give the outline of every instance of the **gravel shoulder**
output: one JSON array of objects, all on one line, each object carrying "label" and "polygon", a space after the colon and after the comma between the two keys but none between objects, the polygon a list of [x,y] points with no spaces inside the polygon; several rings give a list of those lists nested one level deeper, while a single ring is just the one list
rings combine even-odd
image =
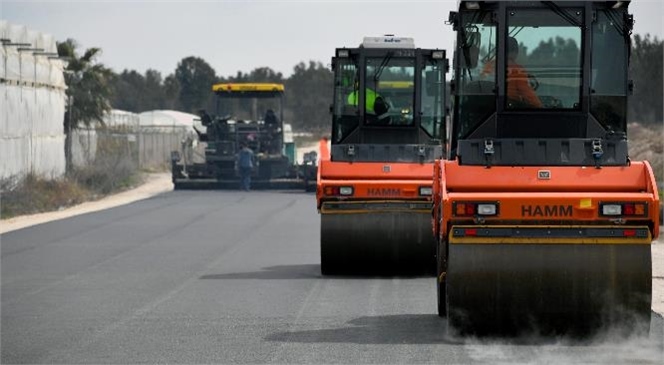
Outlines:
[{"label": "gravel shoulder", "polygon": [[[17,217],[0,221],[0,234],[44,223],[111,208],[149,198],[156,195],[173,190],[170,173],[160,173],[148,175],[145,183],[139,187],[101,199],[97,201],[88,202],[58,211]],[[653,292],[652,301],[652,310],[664,316],[664,236],[652,243]]]}]

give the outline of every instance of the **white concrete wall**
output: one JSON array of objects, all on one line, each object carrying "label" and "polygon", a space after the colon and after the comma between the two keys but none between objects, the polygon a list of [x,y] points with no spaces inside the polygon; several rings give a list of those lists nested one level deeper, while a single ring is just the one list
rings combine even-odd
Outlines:
[{"label": "white concrete wall", "polygon": [[[62,176],[65,171],[64,145],[65,137],[63,126],[66,99],[63,69],[64,65],[62,61],[55,59],[50,59],[45,55],[39,55],[39,52],[58,52],[53,36],[30,30],[23,26],[10,24],[5,21],[0,21],[0,38],[8,39],[13,43],[29,43],[29,46],[19,46],[3,43],[0,47],[0,157],[0,180],[19,177],[31,172],[44,177],[52,178]],[[39,48],[43,50],[21,50],[21,48]]]}]

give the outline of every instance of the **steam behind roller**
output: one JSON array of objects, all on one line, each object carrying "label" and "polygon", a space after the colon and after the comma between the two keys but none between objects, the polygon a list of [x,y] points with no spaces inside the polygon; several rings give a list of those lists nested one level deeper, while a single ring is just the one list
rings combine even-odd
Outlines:
[{"label": "steam behind roller", "polygon": [[432,273],[435,269],[435,243],[431,234],[432,174],[434,160],[443,158],[443,141],[445,134],[445,75],[448,65],[444,50],[416,48],[412,39],[388,35],[380,37],[366,37],[359,48],[337,48],[332,63],[334,74],[334,98],[332,108],[332,129],[330,147],[325,142],[321,143],[321,153],[317,179],[317,207],[321,217],[321,270],[324,275],[336,274],[367,273],[391,274],[404,272],[417,273]]},{"label": "steam behind roller", "polygon": [[629,160],[626,130],[627,97],[632,86],[627,77],[632,18],[627,9],[630,1],[590,2],[577,1],[539,2],[461,1],[449,20],[457,34],[451,150],[451,160],[436,162],[434,177],[434,230],[437,241],[437,270],[438,312],[456,333],[480,335],[534,333],[589,336],[607,327],[623,328],[626,332],[649,333],[652,288],[651,241],[659,236],[659,197],[655,178],[648,162]]}]

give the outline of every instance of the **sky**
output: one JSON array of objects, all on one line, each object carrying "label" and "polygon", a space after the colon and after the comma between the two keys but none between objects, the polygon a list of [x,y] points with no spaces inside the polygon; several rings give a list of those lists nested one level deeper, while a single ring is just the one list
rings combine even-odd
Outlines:
[{"label": "sky", "polygon": [[[457,0],[419,1],[354,1],[350,0],[308,1],[255,0],[233,1],[71,1],[22,1],[0,0],[0,19],[53,35],[57,41],[74,38],[82,48],[99,47],[103,52],[99,61],[117,72],[127,69],[143,72],[148,69],[157,69],[164,76],[173,73],[179,61],[188,56],[200,57],[209,63],[219,76],[233,76],[239,71],[247,73],[258,67],[268,67],[288,77],[296,64],[313,60],[328,65],[336,47],[357,47],[364,37],[388,34],[414,38],[416,47],[452,50],[454,33],[450,25],[445,25],[449,12],[456,9]],[[664,0],[633,0],[630,9],[635,18],[635,34],[651,34],[663,39]]]}]

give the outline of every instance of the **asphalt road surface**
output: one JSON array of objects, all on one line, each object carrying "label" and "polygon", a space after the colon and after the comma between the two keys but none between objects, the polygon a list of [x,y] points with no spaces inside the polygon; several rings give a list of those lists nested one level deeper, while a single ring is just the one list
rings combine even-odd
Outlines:
[{"label": "asphalt road surface", "polygon": [[319,262],[319,224],[314,195],[290,192],[265,192],[173,191],[137,203],[2,234],[1,238],[1,363],[325,363],[596,363],[661,363],[664,358],[663,319],[653,313],[649,338],[623,338],[610,331],[588,341],[557,338],[478,339],[447,336],[445,321],[436,316],[435,279],[431,277],[321,277]]}]

